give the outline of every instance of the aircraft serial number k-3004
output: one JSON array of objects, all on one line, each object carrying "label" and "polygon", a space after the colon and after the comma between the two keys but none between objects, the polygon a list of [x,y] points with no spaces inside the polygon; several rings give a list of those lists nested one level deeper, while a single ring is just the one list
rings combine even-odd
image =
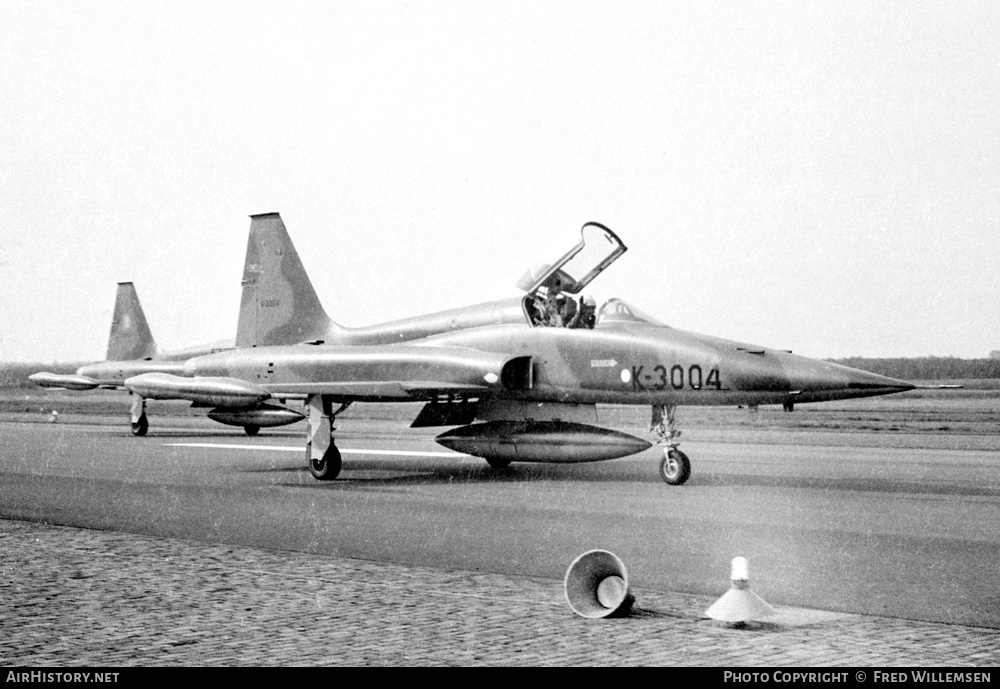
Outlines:
[{"label": "aircraft serial number k-3004", "polygon": [[641,452],[653,446],[645,439],[598,426],[597,404],[649,405],[652,409],[651,431],[663,451],[658,470],[668,484],[682,485],[690,475],[690,460],[680,449],[674,414],[678,405],[785,405],[888,394],[913,389],[914,384],[786,352],[679,330],[659,322],[619,298],[600,306],[581,292],[627,250],[615,232],[596,222],[583,225],[580,242],[553,264],[530,272],[518,283],[524,296],[360,328],[344,328],[330,320],[316,296],[278,213],[252,216],[236,349],[193,358],[185,363],[183,374],[147,373],[124,380],[124,385],[142,397],[218,405],[216,415],[251,413],[270,398],[304,397],[308,413],[306,452],[312,475],[321,481],[336,478],[343,463],[333,435],[336,416],[354,402],[425,402],[412,427],[455,427],[435,437],[440,445],[482,458],[498,469],[514,462],[580,462],[613,459]]}]

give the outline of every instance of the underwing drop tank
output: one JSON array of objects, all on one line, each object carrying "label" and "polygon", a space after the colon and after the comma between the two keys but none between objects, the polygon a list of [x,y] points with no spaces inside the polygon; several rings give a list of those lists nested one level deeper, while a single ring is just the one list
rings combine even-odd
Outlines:
[{"label": "underwing drop tank", "polygon": [[247,427],[252,426],[263,428],[283,426],[297,422],[305,418],[303,414],[289,408],[273,405],[261,405],[251,408],[238,408],[218,407],[208,413],[208,419],[227,425]]},{"label": "underwing drop tank", "polygon": [[87,376],[70,374],[63,375],[46,372],[34,373],[28,377],[30,381],[41,387],[50,388],[58,388],[72,390],[90,390],[98,387],[99,383],[95,380]]},{"label": "underwing drop tank", "polygon": [[463,426],[438,435],[435,442],[455,451],[492,460],[558,463],[586,462],[613,459],[641,452],[651,447],[651,443],[626,433],[578,423],[555,421],[494,421]]}]

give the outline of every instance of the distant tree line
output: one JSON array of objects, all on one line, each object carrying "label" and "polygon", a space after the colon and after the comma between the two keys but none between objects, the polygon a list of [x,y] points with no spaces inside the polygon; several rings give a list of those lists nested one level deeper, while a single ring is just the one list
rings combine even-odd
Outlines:
[{"label": "distant tree line", "polygon": [[963,359],[952,357],[890,358],[873,358],[851,357],[842,359],[830,359],[831,362],[891,377],[912,380],[977,379],[1000,379],[1000,359],[989,358],[981,359]]},{"label": "distant tree line", "polygon": [[59,364],[55,363],[43,364],[0,363],[0,388],[16,388],[39,389],[28,379],[29,375],[42,371],[47,371],[61,374],[74,373],[81,364]]}]

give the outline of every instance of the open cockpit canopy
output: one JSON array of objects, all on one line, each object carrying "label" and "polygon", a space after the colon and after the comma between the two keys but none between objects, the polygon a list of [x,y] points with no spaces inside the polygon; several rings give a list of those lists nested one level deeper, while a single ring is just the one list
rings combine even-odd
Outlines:
[{"label": "open cockpit canopy", "polygon": [[530,271],[518,283],[518,287],[531,294],[542,288],[550,292],[563,292],[577,294],[601,272],[628,249],[612,231],[599,223],[592,222],[584,225],[581,230],[582,240],[553,264],[539,267]]},{"label": "open cockpit canopy", "polygon": [[578,301],[565,295],[577,295],[599,274],[627,250],[622,241],[608,228],[592,221],[581,228],[581,241],[553,264],[539,266],[529,271],[518,283],[518,287],[528,292],[522,302],[524,311],[529,323],[534,326],[579,327],[593,327],[597,315],[592,300],[582,298]]}]

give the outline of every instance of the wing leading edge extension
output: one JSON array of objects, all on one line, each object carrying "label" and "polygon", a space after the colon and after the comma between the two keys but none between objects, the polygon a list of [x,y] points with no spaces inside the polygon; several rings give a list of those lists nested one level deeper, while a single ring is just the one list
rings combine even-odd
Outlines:
[{"label": "wing leading edge extension", "polygon": [[[236,407],[256,405],[270,397],[323,394],[340,401],[405,401],[426,400],[448,395],[474,396],[526,389],[531,386],[531,358],[456,347],[403,346],[353,347],[317,345],[243,349],[200,357],[187,361],[184,377],[150,373],[125,380],[125,386],[145,397],[156,399],[181,399]],[[215,401],[216,395],[231,395],[232,399]]]}]

